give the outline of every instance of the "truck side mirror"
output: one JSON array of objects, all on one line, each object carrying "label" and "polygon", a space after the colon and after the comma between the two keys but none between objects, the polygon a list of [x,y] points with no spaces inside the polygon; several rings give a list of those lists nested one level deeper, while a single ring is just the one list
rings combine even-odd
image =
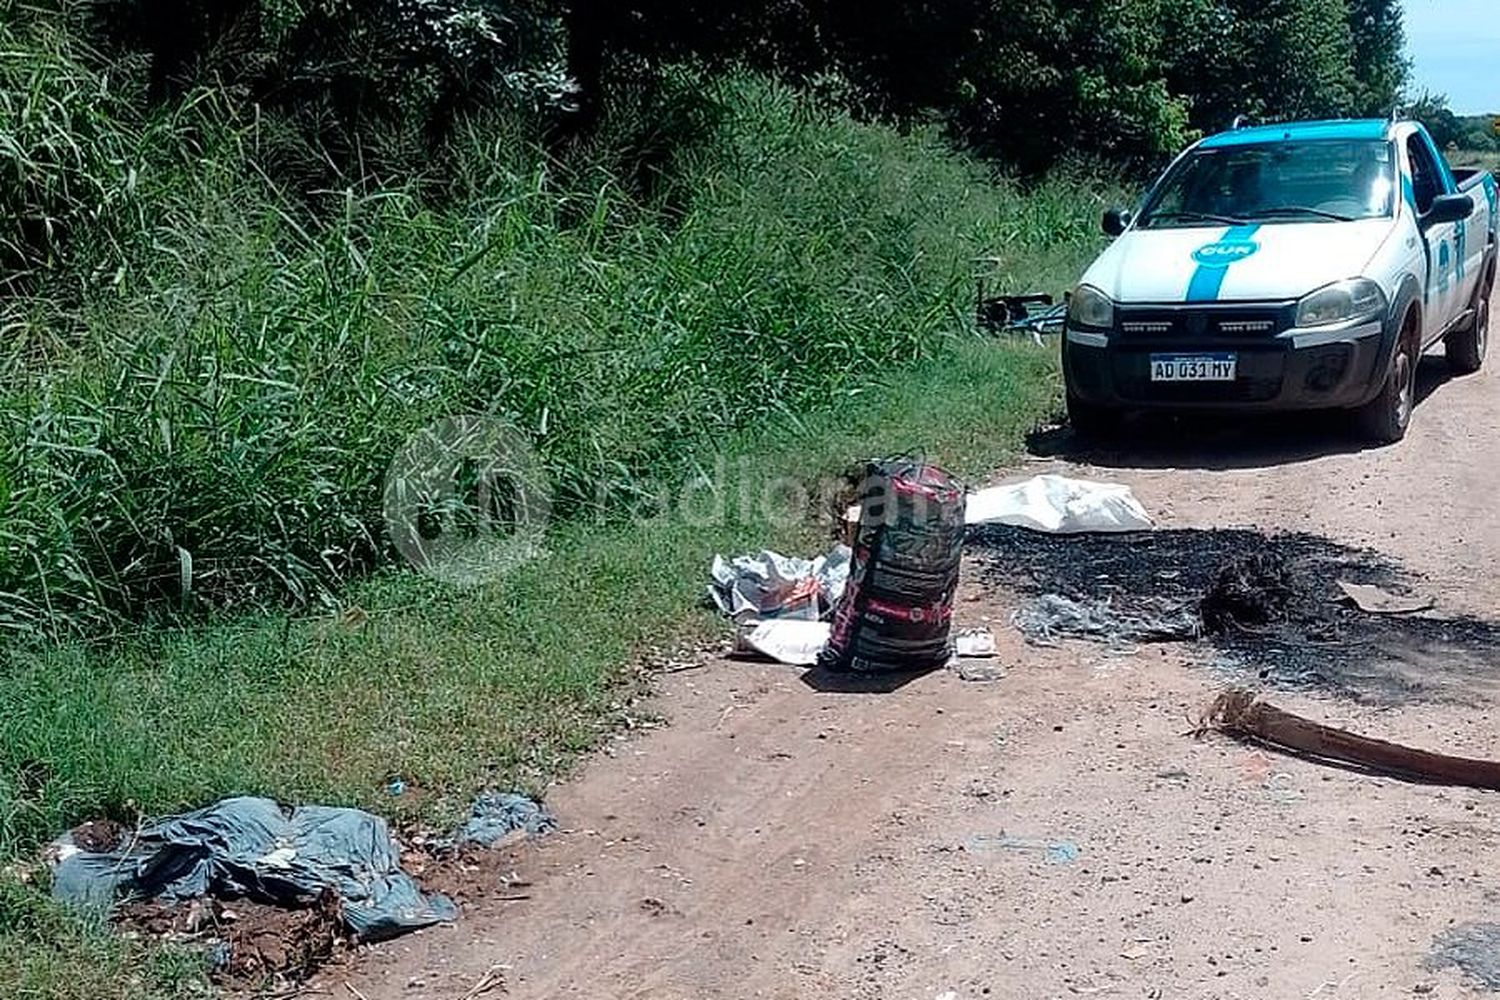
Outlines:
[{"label": "truck side mirror", "polygon": [[1428,226],[1461,221],[1470,217],[1475,212],[1475,202],[1471,195],[1463,194],[1447,194],[1435,197],[1429,210],[1421,219],[1422,225]]},{"label": "truck side mirror", "polygon": [[1111,236],[1118,236],[1124,233],[1131,221],[1130,213],[1124,209],[1112,208],[1103,212],[1102,227],[1104,233]]}]

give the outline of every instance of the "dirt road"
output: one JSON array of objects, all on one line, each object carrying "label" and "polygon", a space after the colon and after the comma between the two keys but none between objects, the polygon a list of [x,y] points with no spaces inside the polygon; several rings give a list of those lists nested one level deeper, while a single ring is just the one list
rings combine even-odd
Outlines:
[{"label": "dirt road", "polygon": [[[671,725],[618,743],[549,796],[567,830],[514,853],[530,899],[472,905],[458,924],[376,948],[325,982],[336,995],[371,998],[462,997],[499,964],[511,998],[911,998],[915,1000],[1060,997],[1325,998],[1470,995],[1475,986],[1455,969],[1427,967],[1435,939],[1452,926],[1500,919],[1500,795],[1371,777],[1185,734],[1221,683],[1184,646],[1158,646],[1120,657],[1083,643],[1048,651],[1027,646],[1007,627],[1008,603],[967,574],[959,621],[995,624],[1008,676],[973,684],[942,671],[883,694],[815,690],[790,668],[725,661],[663,679],[656,708]],[[1342,438],[1286,423],[1254,436],[1194,428],[1139,451],[1072,462],[1062,454],[1007,472],[1007,478],[1052,468],[1128,482],[1164,525],[1303,529],[1378,548],[1421,574],[1444,610],[1488,615],[1500,605],[1500,474],[1492,458],[1500,433],[1500,375],[1445,382],[1440,357],[1423,364],[1424,399],[1407,442],[1381,451],[1353,452]],[[1472,756],[1500,756],[1500,720],[1487,689],[1460,704],[1369,705],[1279,692],[1280,706],[1377,736]],[[1037,449],[1057,451],[1067,438],[1042,436]]]}]

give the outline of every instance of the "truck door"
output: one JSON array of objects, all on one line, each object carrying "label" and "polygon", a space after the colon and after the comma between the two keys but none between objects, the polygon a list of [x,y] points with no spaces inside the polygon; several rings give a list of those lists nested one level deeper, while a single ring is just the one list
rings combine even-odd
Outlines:
[{"label": "truck door", "polygon": [[1422,134],[1414,131],[1407,139],[1406,148],[1411,186],[1405,195],[1416,213],[1420,237],[1424,241],[1427,267],[1424,291],[1424,346],[1441,335],[1461,302],[1462,282],[1459,275],[1463,267],[1461,250],[1457,245],[1460,223],[1430,224],[1424,220],[1435,199],[1449,190],[1448,175]]}]

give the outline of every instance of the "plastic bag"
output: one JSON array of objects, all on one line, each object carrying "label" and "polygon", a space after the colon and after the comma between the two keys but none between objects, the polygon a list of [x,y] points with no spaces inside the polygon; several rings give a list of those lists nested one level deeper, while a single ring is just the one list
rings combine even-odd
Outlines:
[{"label": "plastic bag", "polygon": [[1046,473],[1020,483],[989,487],[968,496],[966,519],[968,524],[1001,523],[1054,534],[1093,532],[1123,532],[1149,530],[1153,527],[1151,518],[1126,485],[1075,479]]},{"label": "plastic bag", "polygon": [[709,597],[722,613],[737,620],[778,618],[816,621],[825,617],[841,593],[849,570],[850,551],[846,545],[836,545],[829,553],[811,560],[784,556],[768,549],[754,555],[744,555],[728,560],[716,554],[710,569]]},{"label": "plastic bag", "polygon": [[182,900],[208,895],[290,905],[315,897],[328,885],[339,897],[343,919],[363,941],[381,940],[417,928],[457,919],[457,907],[444,896],[424,894],[399,865],[399,851],[383,819],[356,809],[302,805],[288,816],[276,802],[265,798],[236,797],[196,811],[148,825],[118,851],[96,853],[80,849],[66,838],[58,842],[52,889],[55,899],[80,907],[108,907],[120,896]]},{"label": "plastic bag", "polygon": [[829,623],[787,619],[775,619],[744,627],[736,638],[735,653],[763,656],[784,664],[806,666],[814,664],[830,633]]}]

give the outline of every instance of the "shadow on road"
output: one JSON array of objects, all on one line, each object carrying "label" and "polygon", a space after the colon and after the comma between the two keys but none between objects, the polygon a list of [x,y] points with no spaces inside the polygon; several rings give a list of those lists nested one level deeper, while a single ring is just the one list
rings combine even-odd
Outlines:
[{"label": "shadow on road", "polygon": [[[1370,448],[1358,435],[1347,412],[1313,412],[1240,415],[1226,413],[1140,414],[1127,418],[1115,440],[1095,442],[1081,440],[1067,425],[1034,430],[1027,438],[1028,451],[1035,456],[1079,461],[1106,468],[1196,468],[1210,470],[1243,469],[1293,464],[1331,455],[1353,453]],[[1423,357],[1417,373],[1417,406],[1454,377],[1441,355]]]},{"label": "shadow on road", "polygon": [[812,668],[803,673],[800,679],[810,688],[821,693],[841,693],[886,694],[891,693],[941,668],[910,672],[890,673],[879,673],[836,672],[820,668]]}]

